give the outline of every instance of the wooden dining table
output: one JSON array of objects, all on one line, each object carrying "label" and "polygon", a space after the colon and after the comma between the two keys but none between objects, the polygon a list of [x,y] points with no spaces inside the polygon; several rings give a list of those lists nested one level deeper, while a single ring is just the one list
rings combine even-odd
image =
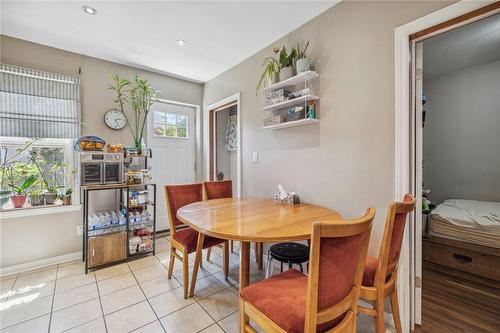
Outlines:
[{"label": "wooden dining table", "polygon": [[[239,287],[240,291],[249,284],[250,246],[250,242],[275,242],[295,240],[305,240],[310,239],[313,221],[322,220],[335,220],[343,218],[336,211],[315,205],[302,203],[291,205],[276,203],[273,199],[265,198],[228,198],[196,202],[180,208],[177,213],[178,219],[199,232],[198,245],[197,251],[201,251],[204,237],[209,236],[227,240],[241,241],[240,254],[240,264],[239,271],[240,283]],[[194,267],[196,271],[200,263],[199,258],[202,256],[198,256]]]}]

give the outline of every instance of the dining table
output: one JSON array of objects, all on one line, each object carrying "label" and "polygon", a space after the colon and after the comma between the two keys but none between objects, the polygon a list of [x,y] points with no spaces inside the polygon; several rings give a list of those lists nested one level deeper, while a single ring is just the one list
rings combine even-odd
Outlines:
[{"label": "dining table", "polygon": [[[311,236],[313,222],[320,220],[335,220],[342,219],[341,215],[332,209],[306,203],[290,204],[279,203],[269,198],[223,198],[225,199],[204,200],[184,206],[177,211],[177,218],[199,232],[197,251],[201,252],[204,236],[210,236],[226,240],[241,241],[239,275],[240,280],[239,287],[240,291],[249,285],[250,272],[250,242],[269,243],[288,241],[308,240]],[[194,270],[200,265],[201,254],[195,263]]]}]

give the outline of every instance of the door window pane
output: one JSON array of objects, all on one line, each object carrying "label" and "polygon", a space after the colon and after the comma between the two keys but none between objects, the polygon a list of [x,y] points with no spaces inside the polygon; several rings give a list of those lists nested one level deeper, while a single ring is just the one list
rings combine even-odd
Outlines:
[{"label": "door window pane", "polygon": [[154,111],[153,122],[153,134],[156,136],[172,138],[188,138],[188,116],[184,114],[171,113],[158,111]]}]

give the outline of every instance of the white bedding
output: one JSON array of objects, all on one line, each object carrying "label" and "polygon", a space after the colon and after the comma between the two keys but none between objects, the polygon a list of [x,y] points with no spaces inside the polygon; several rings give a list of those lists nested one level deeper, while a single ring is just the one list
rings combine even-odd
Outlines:
[{"label": "white bedding", "polygon": [[459,199],[446,200],[431,212],[429,224],[431,234],[459,239],[478,244],[500,248],[500,203]]}]

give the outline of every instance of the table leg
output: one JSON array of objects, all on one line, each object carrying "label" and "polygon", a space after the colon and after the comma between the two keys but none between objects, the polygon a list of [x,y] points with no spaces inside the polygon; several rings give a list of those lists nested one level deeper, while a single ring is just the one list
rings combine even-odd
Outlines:
[{"label": "table leg", "polygon": [[249,285],[249,268],[250,262],[249,264],[250,258],[250,243],[248,242],[241,242],[240,255],[240,266],[239,271],[240,285],[239,289],[240,291],[244,288]]},{"label": "table leg", "polygon": [[[240,260],[239,277],[240,281],[239,288],[240,291],[249,285],[249,276],[250,254],[250,243],[242,241],[240,247]],[[242,302],[240,300],[240,332],[243,333],[245,332],[245,324],[248,324],[249,320],[248,316],[244,314],[242,306]]]}]

